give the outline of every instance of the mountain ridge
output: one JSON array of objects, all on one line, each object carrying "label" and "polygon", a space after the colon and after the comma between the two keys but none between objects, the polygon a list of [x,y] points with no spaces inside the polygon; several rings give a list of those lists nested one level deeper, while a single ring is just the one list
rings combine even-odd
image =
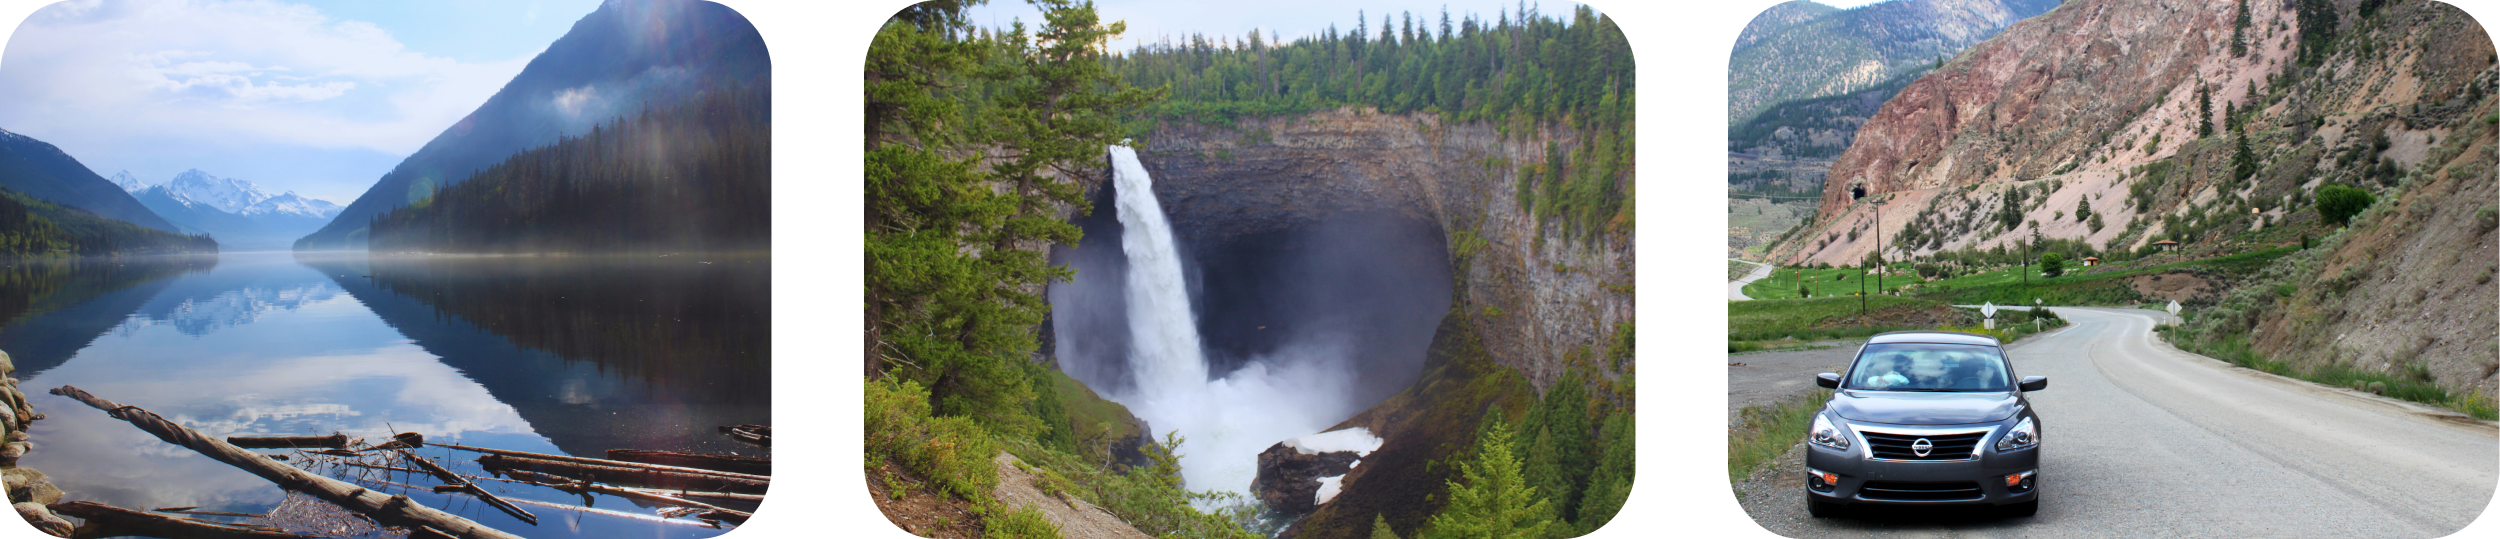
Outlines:
[{"label": "mountain ridge", "polygon": [[[720,4],[693,0],[610,0],[580,20],[479,107],[412,154],[341,211],[329,224],[295,242],[296,250],[364,250],[372,217],[428,198],[440,187],[463,182],[471,175],[522,150],[553,144],[561,137],[579,135],[596,125],[643,107],[661,107],[681,101],[703,88],[728,84],[760,84],[769,76],[770,60],[761,37],[743,16]],[[665,40],[645,39],[652,35],[670,36]]]},{"label": "mountain ridge", "polygon": [[0,129],[0,184],[28,196],[87,211],[96,215],[162,231],[177,232],[179,228],[143,206],[133,197],[52,144],[21,134]]}]

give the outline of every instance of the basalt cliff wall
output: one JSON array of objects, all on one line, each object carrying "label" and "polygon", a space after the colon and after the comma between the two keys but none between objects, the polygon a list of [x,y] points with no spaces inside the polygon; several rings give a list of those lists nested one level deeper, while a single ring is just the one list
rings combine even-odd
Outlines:
[{"label": "basalt cliff wall", "polygon": [[1184,245],[1215,245],[1228,238],[1292,228],[1348,214],[1392,214],[1429,221],[1443,232],[1456,278],[1451,305],[1470,311],[1490,357],[1521,373],[1542,391],[1576,362],[1614,372],[1599,359],[1619,325],[1633,320],[1634,246],[1630,227],[1569,235],[1560,220],[1540,220],[1515,199],[1516,163],[1542,160],[1548,141],[1570,148],[1581,134],[1561,126],[1504,130],[1488,124],[1442,122],[1436,115],[1380,113],[1349,107],[1293,116],[1242,119],[1230,126],[1167,122],[1149,134],[1139,158],[1153,176],[1156,192]]}]

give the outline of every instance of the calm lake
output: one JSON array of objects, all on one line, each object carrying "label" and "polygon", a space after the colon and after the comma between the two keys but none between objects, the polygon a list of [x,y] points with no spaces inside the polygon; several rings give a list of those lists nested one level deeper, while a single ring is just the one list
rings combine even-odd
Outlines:
[{"label": "calm lake", "polygon": [[[17,262],[0,269],[0,347],[11,355],[35,410],[49,417],[33,424],[34,450],[19,463],[42,471],[72,499],[144,510],[180,506],[246,513],[267,513],[288,497],[271,483],[153,436],[48,390],[70,384],[108,400],[143,408],[209,435],[293,436],[344,433],[377,443],[397,432],[421,432],[428,441],[588,457],[623,448],[770,455],[717,433],[720,425],[771,424],[769,257],[374,257],[358,254],[240,253],[220,257]],[[660,508],[606,496],[584,497],[528,484],[479,482],[537,515],[539,524],[529,525],[468,496],[430,493],[438,478],[392,471],[346,468],[320,471],[528,537],[709,537],[727,531],[691,518],[662,518]],[[428,446],[416,453],[463,474],[483,475],[472,453]]]}]

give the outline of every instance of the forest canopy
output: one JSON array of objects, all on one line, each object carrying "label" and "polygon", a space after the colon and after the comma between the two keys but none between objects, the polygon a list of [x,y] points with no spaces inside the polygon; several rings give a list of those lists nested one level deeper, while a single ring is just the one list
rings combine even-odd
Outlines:
[{"label": "forest canopy", "polygon": [[409,251],[475,253],[552,252],[711,252],[762,251],[770,249],[770,95],[768,83],[711,89],[683,103],[623,117],[547,146],[525,151],[416,202],[373,217],[368,240],[372,252]]}]

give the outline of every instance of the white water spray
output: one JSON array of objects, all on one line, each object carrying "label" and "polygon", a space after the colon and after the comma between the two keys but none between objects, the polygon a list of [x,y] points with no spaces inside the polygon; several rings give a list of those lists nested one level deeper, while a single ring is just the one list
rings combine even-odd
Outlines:
[{"label": "white water spray", "polygon": [[1257,454],[1279,441],[1318,432],[1356,412],[1351,401],[1350,341],[1314,339],[1288,343],[1271,356],[1259,357],[1221,379],[1210,380],[1184,277],[1177,242],[1153,192],[1152,180],[1130,147],[1111,146],[1119,221],[1124,225],[1123,249],[1129,260],[1127,300],[1133,345],[1128,361],[1137,379],[1133,393],[1111,396],[1160,431],[1177,431],[1187,439],[1180,449],[1183,478],[1190,489],[1246,493],[1255,475]]}]

